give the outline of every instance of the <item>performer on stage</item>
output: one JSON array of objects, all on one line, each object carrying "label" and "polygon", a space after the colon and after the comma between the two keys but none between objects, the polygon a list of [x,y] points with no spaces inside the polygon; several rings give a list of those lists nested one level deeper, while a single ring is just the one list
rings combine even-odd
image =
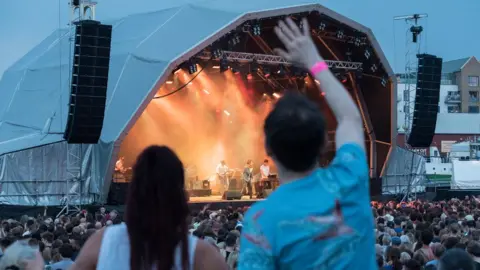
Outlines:
[{"label": "performer on stage", "polygon": [[228,174],[229,169],[224,160],[223,160],[217,166],[216,168],[216,172],[219,180],[224,189],[224,191],[228,189],[228,185],[229,185],[228,181],[228,177],[227,172]]},{"label": "performer on stage", "polygon": [[250,199],[252,199],[252,190],[253,170],[253,164],[252,160],[248,160],[243,171],[243,183],[242,194],[245,195],[249,195]]},{"label": "performer on stage", "polygon": [[[265,184],[268,180],[268,178],[270,174],[270,169],[268,159],[265,159],[263,163],[260,167],[260,182],[256,185],[257,198],[263,198],[264,196],[263,192],[265,188]],[[258,190],[257,188],[258,186]]]}]

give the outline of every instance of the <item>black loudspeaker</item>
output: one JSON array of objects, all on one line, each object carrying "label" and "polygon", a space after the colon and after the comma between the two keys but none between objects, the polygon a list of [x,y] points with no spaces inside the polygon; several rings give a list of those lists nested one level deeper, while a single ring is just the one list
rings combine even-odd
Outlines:
[{"label": "black loudspeaker", "polygon": [[240,190],[227,190],[229,191],[225,191],[222,197],[222,199],[227,200],[240,200],[242,196],[242,194]]},{"label": "black loudspeaker", "polygon": [[416,92],[414,108],[411,131],[409,136],[406,142],[412,147],[430,147],[435,131],[439,104],[440,88],[442,64],[442,59],[432,55],[423,54],[417,55],[418,61],[418,66]]},{"label": "black loudspeaker", "polygon": [[93,144],[98,143],[102,130],[104,117],[106,100],[110,57],[112,26],[100,24],[98,21],[85,20],[77,23],[76,28],[72,73],[71,90],[69,105],[69,111],[66,129],[64,134],[64,138],[69,143],[78,143]]}]

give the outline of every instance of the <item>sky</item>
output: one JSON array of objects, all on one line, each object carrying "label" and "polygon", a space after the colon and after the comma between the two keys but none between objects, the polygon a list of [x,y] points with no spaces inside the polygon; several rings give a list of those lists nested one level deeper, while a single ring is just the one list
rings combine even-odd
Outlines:
[{"label": "sky", "polygon": [[[405,23],[400,21],[394,22],[393,17],[401,15],[408,15],[416,13],[427,13],[429,17],[422,22],[425,29],[425,36],[423,46],[425,52],[443,57],[444,60],[451,60],[475,55],[480,60],[480,39],[478,17],[480,13],[480,0],[400,0],[318,0],[319,3],[372,29],[374,34],[391,65],[396,72],[404,71],[405,31]],[[60,27],[66,27],[70,17],[70,11],[68,7],[68,0],[47,0],[43,1],[25,0],[10,1],[0,9],[0,77],[4,71],[55,30]],[[98,0],[97,13],[97,19],[101,20],[117,18],[132,14],[157,10],[162,7],[178,5],[192,0]]]}]

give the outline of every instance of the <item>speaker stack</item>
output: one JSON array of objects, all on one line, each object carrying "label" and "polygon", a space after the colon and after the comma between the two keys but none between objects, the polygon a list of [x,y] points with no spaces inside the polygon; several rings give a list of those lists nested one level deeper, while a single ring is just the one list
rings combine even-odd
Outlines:
[{"label": "speaker stack", "polygon": [[418,60],[418,67],[416,92],[414,108],[411,131],[409,136],[407,139],[407,143],[412,147],[420,148],[430,147],[435,133],[436,124],[439,105],[442,59],[432,55],[422,54],[417,56]]},{"label": "speaker stack", "polygon": [[78,21],[76,27],[75,40],[72,73],[71,91],[69,105],[69,110],[66,129],[64,135],[65,140],[69,143],[76,144],[97,144],[102,130],[105,110],[107,91],[110,56],[112,29],[112,25],[104,25],[97,21],[89,20]]}]

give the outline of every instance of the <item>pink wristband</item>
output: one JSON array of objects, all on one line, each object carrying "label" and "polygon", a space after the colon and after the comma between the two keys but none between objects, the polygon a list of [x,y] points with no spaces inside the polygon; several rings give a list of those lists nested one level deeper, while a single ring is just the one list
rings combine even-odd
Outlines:
[{"label": "pink wristband", "polygon": [[319,62],[318,62],[310,68],[310,73],[314,76],[319,73],[323,71],[328,69],[329,68],[327,63],[323,61]]}]

